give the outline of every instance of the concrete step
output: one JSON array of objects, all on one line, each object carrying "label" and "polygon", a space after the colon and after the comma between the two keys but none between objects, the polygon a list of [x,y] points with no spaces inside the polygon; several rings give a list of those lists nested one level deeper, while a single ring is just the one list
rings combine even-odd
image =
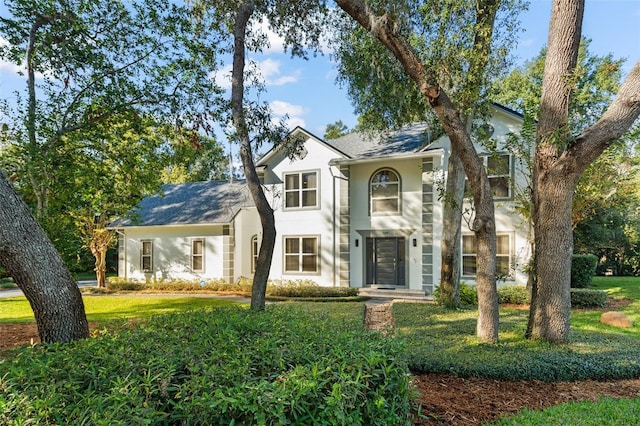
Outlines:
[{"label": "concrete step", "polygon": [[359,295],[366,296],[378,299],[397,299],[419,301],[433,301],[433,296],[426,296],[423,291],[406,289],[372,288],[367,287],[359,289]]}]

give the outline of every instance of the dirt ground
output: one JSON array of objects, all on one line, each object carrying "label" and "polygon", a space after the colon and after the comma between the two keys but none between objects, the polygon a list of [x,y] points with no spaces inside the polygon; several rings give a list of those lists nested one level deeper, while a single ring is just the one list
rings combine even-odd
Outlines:
[{"label": "dirt ground", "polygon": [[[440,374],[426,374],[414,376],[414,383],[420,393],[421,411],[423,417],[416,419],[415,425],[479,425],[504,415],[514,414],[524,408],[539,409],[565,402],[576,401],[594,401],[604,396],[631,398],[640,396],[640,379],[602,382],[592,381],[549,383],[537,381],[516,381],[512,382],[472,378],[463,379],[452,375]],[[7,356],[2,351],[16,346],[34,344],[39,342],[36,326],[33,322],[25,324],[0,324],[0,357]],[[97,324],[90,324],[90,328],[96,328]]]}]

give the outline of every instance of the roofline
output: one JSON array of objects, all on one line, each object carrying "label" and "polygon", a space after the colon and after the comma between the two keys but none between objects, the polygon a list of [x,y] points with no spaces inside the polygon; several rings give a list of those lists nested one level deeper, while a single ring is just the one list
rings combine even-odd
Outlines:
[{"label": "roofline", "polygon": [[[347,154],[336,148],[321,138],[300,126],[296,126],[294,129],[287,134],[287,138],[292,135],[299,132],[303,133],[309,137],[324,145],[335,152],[345,157],[350,158]],[[263,164],[281,148],[282,144],[277,144],[279,145],[274,146],[261,158],[255,163],[257,167],[263,166]]]},{"label": "roofline", "polygon": [[337,159],[333,159],[328,163],[333,166],[344,165],[363,164],[382,161],[380,160],[398,160],[413,159],[424,158],[439,155],[443,155],[446,151],[442,148],[436,148],[436,149],[425,151],[414,152],[406,154],[396,155],[381,157],[365,157],[355,158]]},{"label": "roofline", "polygon": [[521,120],[524,120],[524,115],[514,110],[499,104],[492,102],[491,101],[491,106],[503,112],[511,115]]}]

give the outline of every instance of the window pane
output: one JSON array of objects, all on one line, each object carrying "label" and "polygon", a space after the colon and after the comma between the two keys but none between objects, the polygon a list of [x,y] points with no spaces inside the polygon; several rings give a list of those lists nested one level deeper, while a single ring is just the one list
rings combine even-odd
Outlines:
[{"label": "window pane", "polygon": [[302,271],[305,272],[315,272],[317,269],[317,257],[314,255],[304,255],[302,258],[303,263],[302,267]]},{"label": "window pane", "polygon": [[380,199],[378,200],[372,200],[372,210],[374,213],[387,212],[398,212],[398,199]]},{"label": "window pane", "polygon": [[286,207],[299,207],[299,193],[296,191],[292,192],[287,192],[286,195]]},{"label": "window pane", "polygon": [[302,179],[303,183],[302,187],[306,189],[313,189],[317,188],[317,181],[316,172],[311,172],[313,173],[303,173],[302,175]]},{"label": "window pane", "polygon": [[463,247],[462,249],[464,254],[475,254],[476,252],[475,241],[475,237],[473,236],[463,236]]},{"label": "window pane", "polygon": [[510,239],[508,235],[498,235],[497,238],[497,248],[496,253],[500,255],[509,255],[509,239]]},{"label": "window pane", "polygon": [[492,156],[488,157],[487,162],[487,171],[489,175],[509,175],[509,155],[501,155],[499,156]]},{"label": "window pane", "polygon": [[463,256],[463,275],[475,275],[476,273],[476,260],[475,256]]},{"label": "window pane", "polygon": [[489,178],[490,185],[492,192],[495,197],[509,197],[509,179],[506,177],[495,177],[493,178]]},{"label": "window pane", "polygon": [[302,253],[309,254],[310,254],[316,253],[316,238],[303,238],[302,240],[302,244],[303,248]]},{"label": "window pane", "polygon": [[298,255],[286,255],[285,258],[285,271],[287,271],[294,272],[299,271],[299,259]]},{"label": "window pane", "polygon": [[146,271],[151,269],[151,257],[149,256],[143,256],[142,259],[142,269]]},{"label": "window pane", "polygon": [[192,243],[192,254],[195,255],[201,255],[203,252],[203,241],[201,240],[194,240]]},{"label": "window pane", "polygon": [[297,238],[287,238],[285,241],[285,253],[290,254],[297,254],[300,252],[299,247],[299,239]]},{"label": "window pane", "polygon": [[142,254],[146,256],[149,255],[151,255],[152,245],[150,241],[143,241],[142,244]]},{"label": "window pane", "polygon": [[510,271],[509,264],[509,256],[497,256],[496,259],[496,271],[498,274],[505,275],[509,275]]},{"label": "window pane", "polygon": [[302,194],[302,206],[305,207],[316,206],[316,192],[315,190],[312,190],[308,191],[303,191]]},{"label": "window pane", "polygon": [[298,189],[300,188],[299,183],[299,175],[297,174],[290,174],[285,176],[285,190],[291,190]]},{"label": "window pane", "polygon": [[192,266],[193,270],[202,270],[203,268],[203,260],[202,256],[194,256],[193,259],[193,264]]}]

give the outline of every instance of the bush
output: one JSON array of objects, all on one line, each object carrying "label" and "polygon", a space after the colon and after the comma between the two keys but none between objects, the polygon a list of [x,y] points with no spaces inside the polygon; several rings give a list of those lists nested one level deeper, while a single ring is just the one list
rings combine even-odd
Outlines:
[{"label": "bush", "polygon": [[156,317],[133,328],[68,344],[41,345],[23,350],[19,355],[0,364],[0,424],[320,424],[389,425],[410,424],[410,412],[413,396],[402,342],[333,319],[324,314],[311,314],[287,304],[287,306],[270,306],[264,312],[254,312],[237,307]]},{"label": "bush", "polygon": [[603,290],[581,289],[571,289],[571,306],[574,308],[598,308],[606,306],[607,297],[607,293]]},{"label": "bush", "polygon": [[[460,283],[460,301],[461,305],[466,306],[477,306],[478,302],[477,297],[477,290],[475,286],[468,285],[464,283]],[[442,305],[440,285],[434,290],[434,299],[436,304]]]},{"label": "bush", "polygon": [[348,297],[354,297],[358,296],[358,289],[349,287],[323,287],[310,280],[297,280],[295,281],[270,281],[266,291],[268,296],[288,298],[325,298]]},{"label": "bush", "polygon": [[498,288],[498,298],[500,304],[511,304],[522,305],[530,303],[530,292],[526,287],[522,286],[505,286]]},{"label": "bush", "polygon": [[598,260],[596,256],[591,254],[587,255],[581,255],[575,254],[572,256],[571,273],[571,288],[586,288],[591,284],[592,278],[595,274]]}]

